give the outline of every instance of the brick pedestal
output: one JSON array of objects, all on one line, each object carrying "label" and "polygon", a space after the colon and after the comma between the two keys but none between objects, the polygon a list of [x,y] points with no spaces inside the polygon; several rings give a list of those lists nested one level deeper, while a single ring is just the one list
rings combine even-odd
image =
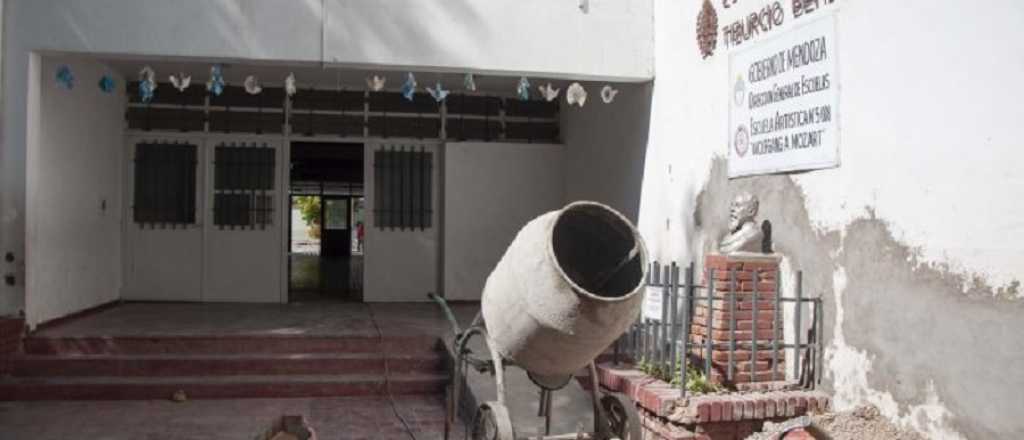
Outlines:
[{"label": "brick pedestal", "polygon": [[[777,302],[779,256],[774,254],[711,255],[705,257],[705,269],[702,282],[714,296],[710,306],[707,299],[695,301],[693,319],[691,326],[691,340],[696,346],[690,353],[703,364],[708,355],[707,342],[711,342],[712,381],[730,386],[784,380],[784,342],[781,329],[781,303]],[[731,376],[729,370],[730,358],[733,366]]]}]

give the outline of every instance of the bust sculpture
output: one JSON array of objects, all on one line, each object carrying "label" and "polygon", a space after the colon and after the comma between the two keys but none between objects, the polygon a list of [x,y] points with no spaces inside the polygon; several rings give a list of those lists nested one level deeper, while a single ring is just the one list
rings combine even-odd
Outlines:
[{"label": "bust sculpture", "polygon": [[771,224],[766,220],[759,228],[755,222],[759,207],[759,199],[748,193],[740,193],[733,201],[730,207],[730,214],[729,233],[719,242],[719,251],[724,254],[732,254],[744,252],[772,253],[771,234]]}]

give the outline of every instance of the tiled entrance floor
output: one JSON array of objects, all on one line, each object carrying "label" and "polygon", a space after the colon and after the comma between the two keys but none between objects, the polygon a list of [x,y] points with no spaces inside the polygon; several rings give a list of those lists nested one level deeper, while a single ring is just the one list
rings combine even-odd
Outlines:
[{"label": "tiled entrance floor", "polygon": [[[433,303],[332,303],[317,302],[284,304],[170,303],[125,303],[38,331],[37,336],[54,337],[120,336],[235,336],[239,335],[300,336],[377,335],[371,316],[375,319],[385,336],[418,335],[447,335],[451,330],[439,306]],[[455,304],[455,311],[463,325],[468,325],[478,308],[478,304]]]}]

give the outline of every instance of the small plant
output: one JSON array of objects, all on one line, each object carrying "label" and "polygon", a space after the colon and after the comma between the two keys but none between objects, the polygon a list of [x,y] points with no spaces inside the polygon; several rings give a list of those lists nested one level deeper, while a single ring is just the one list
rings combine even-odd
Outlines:
[{"label": "small plant", "polygon": [[[704,374],[702,370],[692,365],[687,366],[685,385],[687,390],[694,393],[710,393],[719,391],[722,389],[720,385],[710,381]],[[672,385],[678,385],[682,379],[681,374],[672,380]]]},{"label": "small plant", "polygon": [[[692,364],[688,364],[686,370],[685,387],[688,392],[697,393],[710,393],[722,390],[722,386],[709,380],[701,369]],[[677,372],[675,377],[669,378],[668,372],[657,366],[645,360],[641,360],[637,365],[637,369],[652,377],[668,382],[674,386],[679,386],[683,380],[680,361],[677,365]]]}]

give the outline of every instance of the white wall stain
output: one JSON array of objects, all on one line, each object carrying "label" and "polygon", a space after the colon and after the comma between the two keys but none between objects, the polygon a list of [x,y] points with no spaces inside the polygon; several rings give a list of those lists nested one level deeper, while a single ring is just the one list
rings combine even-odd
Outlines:
[{"label": "white wall stain", "polygon": [[833,409],[839,411],[848,410],[864,404],[871,404],[879,408],[881,414],[899,426],[912,429],[924,435],[929,439],[944,440],[959,440],[967,438],[951,427],[952,412],[941,402],[933,380],[928,383],[927,397],[923,403],[915,405],[907,405],[906,411],[901,411],[900,406],[889,392],[873,389],[869,385],[868,376],[872,369],[872,358],[867,352],[851,346],[846,342],[843,331],[844,313],[842,301],[847,283],[845,268],[837,267],[833,275],[833,284],[835,301],[834,324],[832,344],[825,349],[826,374],[832,377],[834,391],[833,400]]}]

